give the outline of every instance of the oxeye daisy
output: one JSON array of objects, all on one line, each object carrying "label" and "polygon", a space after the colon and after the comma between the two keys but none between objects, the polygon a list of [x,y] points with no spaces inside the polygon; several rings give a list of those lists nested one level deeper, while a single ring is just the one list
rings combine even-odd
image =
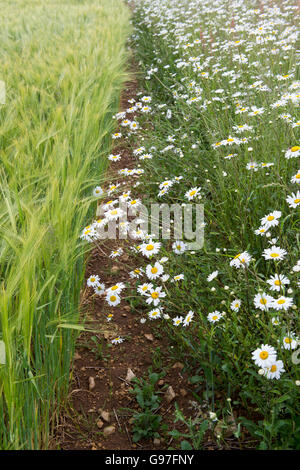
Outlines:
[{"label": "oxeye daisy", "polygon": [[275,349],[271,346],[267,344],[262,344],[261,347],[252,352],[252,358],[256,365],[263,368],[268,367],[269,367],[275,362],[277,358],[277,354]]},{"label": "oxeye daisy", "polygon": [[269,379],[280,379],[282,373],[285,372],[284,366],[282,360],[276,360],[278,361],[274,361],[269,367],[264,368],[265,372],[265,376]]},{"label": "oxeye daisy", "polygon": [[255,234],[258,235],[262,236],[266,236],[269,232],[268,233],[269,227],[265,226],[261,226],[259,229],[255,230]]},{"label": "oxeye daisy", "polygon": [[108,314],[106,319],[108,323],[109,322],[112,321],[113,315],[114,314]]},{"label": "oxeye daisy", "polygon": [[151,239],[146,243],[142,243],[139,248],[139,250],[145,257],[149,258],[149,257],[158,253],[161,246],[161,243],[159,242],[155,242]]},{"label": "oxeye daisy", "polygon": [[173,277],[173,281],[177,282],[181,280],[184,280],[184,274],[178,274],[180,275],[176,275]]},{"label": "oxeye daisy", "polygon": [[285,154],[285,158],[289,159],[294,158],[295,158],[299,157],[300,153],[300,146],[296,145],[297,146],[293,146],[286,151]]},{"label": "oxeye daisy", "polygon": [[100,277],[97,275],[91,275],[87,280],[87,286],[91,287],[95,287],[95,286],[99,285],[100,281]]},{"label": "oxeye daisy", "polygon": [[281,211],[274,211],[265,216],[261,219],[261,224],[269,228],[270,227],[276,226],[279,224],[279,220],[278,220],[281,216],[282,215]]},{"label": "oxeye daisy", "polygon": [[173,325],[176,326],[180,326],[178,325],[182,324],[183,320],[183,317],[182,316],[178,317],[180,316],[176,316],[176,317],[172,319]]},{"label": "oxeye daisy", "polygon": [[218,276],[218,270],[215,270],[217,271],[213,271],[207,278],[207,281],[210,282]]},{"label": "oxeye daisy", "polygon": [[272,307],[276,310],[282,310],[287,311],[293,304],[293,299],[289,297],[281,296],[277,299],[274,299],[273,302]]},{"label": "oxeye daisy", "polygon": [[125,284],[121,282],[120,282],[106,289],[106,293],[108,294],[112,293],[114,294],[118,294],[125,288]]},{"label": "oxeye daisy", "polygon": [[186,245],[183,241],[177,240],[172,245],[173,252],[176,254],[180,254],[184,253],[186,249]]},{"label": "oxeye daisy", "polygon": [[254,298],[254,302],[255,308],[262,310],[262,311],[267,310],[273,306],[273,301],[274,301],[273,297],[270,296],[265,293],[260,294],[259,292],[258,294],[256,294]]},{"label": "oxeye daisy", "polygon": [[119,208],[114,208],[105,212],[105,216],[107,219],[108,220],[115,220],[121,217],[125,214],[123,210]]},{"label": "oxeye daisy", "polygon": [[158,309],[155,309],[151,310],[148,314],[148,316],[151,320],[160,318],[161,317],[161,313],[162,313],[160,309],[156,308]]},{"label": "oxeye daisy", "polygon": [[138,278],[142,276],[144,272],[142,268],[137,268],[135,269],[129,273],[130,277],[133,278]]},{"label": "oxeye daisy", "polygon": [[291,178],[291,182],[294,183],[300,184],[300,168],[297,173]]},{"label": "oxeye daisy", "polygon": [[101,186],[98,186],[94,188],[93,193],[94,196],[97,197],[101,196],[104,192]]},{"label": "oxeye daisy", "polygon": [[293,193],[286,198],[287,204],[288,202],[289,207],[294,208],[298,207],[300,204],[300,191],[297,191],[297,193]]},{"label": "oxeye daisy", "polygon": [[251,257],[248,252],[245,251],[236,255],[230,262],[230,266],[233,266],[238,269],[242,267],[243,268],[244,268],[249,265],[250,261],[251,261]]},{"label": "oxeye daisy", "polygon": [[120,248],[116,250],[114,250],[112,251],[109,256],[111,258],[115,258],[121,256],[123,254],[123,250],[124,249]]},{"label": "oxeye daisy", "polygon": [[158,262],[156,262],[153,267],[152,265],[147,265],[146,270],[146,274],[149,279],[152,280],[157,278],[163,273],[164,269],[162,265]]},{"label": "oxeye daisy", "polygon": [[201,189],[200,187],[194,187],[185,193],[185,196],[189,201],[194,199],[198,197]]},{"label": "oxeye daisy", "polygon": [[151,283],[144,283],[140,285],[139,285],[137,289],[138,293],[143,294],[141,295],[145,295],[146,292],[150,290],[153,286]]},{"label": "oxeye daisy", "polygon": [[113,344],[119,344],[123,342],[124,340],[124,339],[120,337],[118,337],[114,338],[111,342]]},{"label": "oxeye daisy", "polygon": [[108,157],[109,160],[115,162],[120,160],[121,158],[120,154],[114,155],[115,154],[110,154]]},{"label": "oxeye daisy", "polygon": [[234,312],[238,312],[240,308],[241,304],[241,300],[237,299],[235,299],[231,302],[230,306],[231,310],[236,311]]},{"label": "oxeye daisy", "polygon": [[118,305],[121,301],[121,300],[118,294],[115,294],[111,292],[108,292],[106,296],[106,300],[109,305],[114,307]]},{"label": "oxeye daisy", "polygon": [[189,325],[191,322],[194,316],[194,312],[193,311],[189,311],[187,315],[186,316],[183,321],[183,325],[184,327]]},{"label": "oxeye daisy", "polygon": [[272,247],[264,250],[262,254],[263,257],[267,260],[272,260],[270,259],[277,260],[283,260],[284,258],[287,254],[286,250],[282,249],[281,248],[274,245]]},{"label": "oxeye daisy", "polygon": [[152,288],[145,294],[147,297],[146,303],[149,304],[153,303],[154,306],[157,306],[160,302],[161,298],[164,298],[166,295],[166,293],[162,291],[162,287],[158,287],[156,288]]},{"label": "oxeye daisy", "polygon": [[278,291],[279,292],[282,287],[286,285],[290,284],[290,282],[288,278],[283,275],[279,274],[280,275],[276,274],[266,281],[270,286],[270,289],[274,291]]},{"label": "oxeye daisy", "polygon": [[289,350],[293,350],[297,348],[298,344],[298,338],[296,338],[294,333],[289,333],[288,335],[284,337],[282,341],[283,347],[284,349]]},{"label": "oxeye daisy", "polygon": [[219,311],[215,311],[210,313],[209,313],[207,317],[209,322],[214,323],[218,322],[222,317],[222,315]]},{"label": "oxeye daisy", "polygon": [[122,137],[122,134],[119,132],[117,132],[112,135],[112,139],[118,139]]},{"label": "oxeye daisy", "polygon": [[94,285],[94,290],[95,294],[100,295],[102,295],[105,291],[105,284],[101,283],[99,284],[95,286]]},{"label": "oxeye daisy", "polygon": [[170,275],[168,274],[164,274],[161,276],[161,280],[164,284],[170,277]]}]

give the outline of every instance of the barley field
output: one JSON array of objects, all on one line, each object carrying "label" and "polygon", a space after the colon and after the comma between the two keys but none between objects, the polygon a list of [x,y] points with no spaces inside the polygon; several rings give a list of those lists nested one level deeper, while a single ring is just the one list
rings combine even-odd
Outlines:
[{"label": "barley field", "polygon": [[119,1],[25,0],[10,1],[0,0],[0,79],[5,82],[6,94],[5,104],[0,104],[0,182],[1,188],[0,211],[0,319],[1,323],[0,336],[5,345],[6,363],[0,366],[0,449],[28,449],[48,447],[49,428],[55,425],[55,411],[66,397],[69,380],[69,369],[74,347],[74,328],[78,328],[79,301],[86,248],[77,235],[81,226],[96,209],[90,189],[101,178],[107,166],[103,155],[108,152],[111,142],[110,135],[113,129],[112,115],[118,110],[120,90],[126,77],[126,54],[125,43],[128,33],[128,11]]}]

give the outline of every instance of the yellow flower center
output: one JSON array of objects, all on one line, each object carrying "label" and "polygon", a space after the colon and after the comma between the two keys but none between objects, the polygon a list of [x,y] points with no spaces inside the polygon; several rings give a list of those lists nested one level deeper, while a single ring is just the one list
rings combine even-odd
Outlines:
[{"label": "yellow flower center", "polygon": [[151,292],[151,296],[153,299],[157,299],[159,297],[159,293],[157,292],[153,292],[152,294]]},{"label": "yellow flower center", "polygon": [[267,301],[265,298],[261,298],[260,301],[261,304],[266,305]]},{"label": "yellow flower center", "polygon": [[294,203],[298,204],[300,201],[300,199],[298,198],[294,200]]},{"label": "yellow flower center", "polygon": [[296,151],[300,150],[300,146],[294,146],[290,148],[290,151],[293,152],[298,152]]},{"label": "yellow flower center", "polygon": [[279,254],[277,253],[272,253],[269,255],[273,258],[275,258],[279,256]]},{"label": "yellow flower center", "polygon": [[277,368],[277,367],[275,364],[271,366],[270,371],[271,372],[276,372]]},{"label": "yellow flower center", "polygon": [[150,244],[146,246],[146,250],[148,251],[152,251],[154,249],[154,245]]},{"label": "yellow flower center", "polygon": [[156,274],[158,272],[158,268],[154,267],[152,267],[151,272],[152,274]]},{"label": "yellow flower center", "polygon": [[111,215],[117,215],[118,211],[115,209],[111,211]]},{"label": "yellow flower center", "polygon": [[215,314],[212,318],[213,320],[217,320],[218,318],[217,314],[216,316]]},{"label": "yellow flower center", "polygon": [[287,336],[284,340],[286,344],[291,344],[292,343],[292,339],[288,337]]},{"label": "yellow flower center", "polygon": [[276,302],[280,305],[281,305],[285,303],[285,299],[281,299]]},{"label": "yellow flower center", "polygon": [[267,220],[270,221],[274,220],[275,217],[273,216],[268,216]]},{"label": "yellow flower center", "polygon": [[282,284],[280,280],[275,280],[274,284],[277,286],[280,286]]},{"label": "yellow flower center", "polygon": [[90,280],[91,282],[95,282],[95,278],[91,278]]},{"label": "yellow flower center", "polygon": [[194,190],[190,192],[190,196],[192,196],[196,194],[196,190]]},{"label": "yellow flower center", "polygon": [[260,357],[262,360],[266,360],[268,358],[269,354],[267,351],[261,351],[260,353]]},{"label": "yellow flower center", "polygon": [[111,296],[110,298],[111,302],[115,302],[117,298],[115,297],[117,296]]},{"label": "yellow flower center", "polygon": [[118,287],[119,286],[115,285],[111,287],[111,290],[114,291],[118,289]]}]

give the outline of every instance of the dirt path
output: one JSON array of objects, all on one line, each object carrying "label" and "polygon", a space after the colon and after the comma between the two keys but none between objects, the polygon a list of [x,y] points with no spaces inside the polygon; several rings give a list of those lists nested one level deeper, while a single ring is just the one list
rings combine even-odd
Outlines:
[{"label": "dirt path", "polygon": [[[187,375],[182,371],[183,365],[172,358],[169,341],[157,330],[139,321],[143,312],[137,312],[124,300],[116,307],[111,307],[100,297],[95,295],[92,288],[87,287],[83,293],[82,308],[88,314],[86,327],[102,331],[96,334],[86,332],[81,334],[77,342],[68,407],[64,412],[57,430],[55,445],[63,449],[163,449],[174,448],[178,445],[168,433],[175,428],[182,431],[187,431],[181,422],[174,424],[174,407],[176,403],[186,416],[194,416],[198,413],[193,404],[192,385],[189,384]],[[134,395],[130,392],[132,385],[127,376],[129,368],[138,378],[147,376],[149,366],[158,373],[163,369],[166,375],[158,382],[157,391],[162,398],[159,413],[167,430],[156,440],[141,440],[136,444],[132,442],[132,410],[137,410],[138,406]],[[135,267],[128,254],[129,241],[109,240],[94,248],[87,264],[86,279],[93,274],[98,274],[107,288],[118,282],[130,283],[129,272]],[[120,162],[112,163],[109,176],[111,182],[120,168],[136,166],[136,160],[126,148],[119,145],[114,150],[114,154],[119,153],[123,156]],[[136,99],[137,82],[133,81],[126,85],[121,102],[121,111],[131,106],[128,100]],[[108,255],[121,246],[125,249],[123,255],[113,260]],[[111,340],[119,335],[126,340],[122,344],[112,345]],[[113,314],[112,321],[107,322],[108,314]],[[170,401],[173,390],[176,396]]]}]

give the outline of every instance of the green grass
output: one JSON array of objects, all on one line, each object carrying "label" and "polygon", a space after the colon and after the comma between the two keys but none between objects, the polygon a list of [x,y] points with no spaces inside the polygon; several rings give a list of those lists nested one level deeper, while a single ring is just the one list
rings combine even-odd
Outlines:
[{"label": "green grass", "polygon": [[129,30],[129,11],[119,0],[88,1],[72,0],[4,1],[0,0],[0,79],[6,83],[6,105],[0,105],[0,184],[1,188],[0,211],[0,339],[4,341],[6,349],[6,364],[0,367],[0,448],[26,449],[47,447],[52,429],[57,424],[55,410],[66,396],[69,380],[69,370],[76,330],[68,328],[68,324],[78,324],[80,288],[84,272],[84,252],[87,248],[79,239],[80,231],[95,209],[91,188],[100,183],[107,165],[105,156],[111,145],[110,135],[114,127],[112,116],[118,109],[120,90],[126,78],[125,65],[127,57],[125,43]]}]

